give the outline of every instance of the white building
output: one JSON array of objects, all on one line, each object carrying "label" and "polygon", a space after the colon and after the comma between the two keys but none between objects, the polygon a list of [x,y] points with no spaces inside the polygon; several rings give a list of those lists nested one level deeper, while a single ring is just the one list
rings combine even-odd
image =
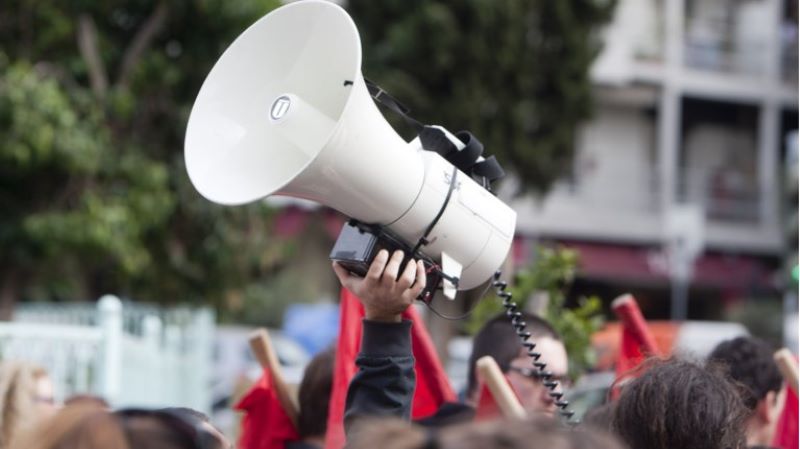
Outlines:
[{"label": "white building", "polygon": [[781,164],[787,132],[797,128],[797,3],[786,0],[620,0],[612,23],[605,32],[605,46],[591,71],[596,93],[596,116],[580,131],[572,176],[557,184],[547,197],[539,201],[528,198],[514,201],[518,216],[519,255],[530,241],[556,241],[582,249],[585,275],[628,287],[627,280],[654,290],[667,288],[667,269],[662,249],[671,211],[683,204],[696,205],[704,219],[703,239],[705,251],[698,259],[693,287],[715,292],[710,295],[723,300],[748,295],[768,284],[785,245],[781,207]]}]

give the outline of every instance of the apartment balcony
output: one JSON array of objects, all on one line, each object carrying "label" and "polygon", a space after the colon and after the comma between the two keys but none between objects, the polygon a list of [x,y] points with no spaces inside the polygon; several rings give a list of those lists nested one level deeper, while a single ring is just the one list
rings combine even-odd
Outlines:
[{"label": "apartment balcony", "polygon": [[797,59],[798,49],[797,12],[790,2],[784,2],[785,10],[781,13],[778,0],[620,0],[614,19],[604,33],[604,47],[592,70],[592,78],[600,85],[632,85],[643,83],[659,86],[676,86],[686,94],[709,99],[734,99],[756,103],[771,98],[794,108],[797,104]]},{"label": "apartment balcony", "polygon": [[678,137],[680,149],[672,179],[664,179],[657,150],[658,113],[653,114],[653,99],[642,90],[626,91],[611,95],[607,92],[597,95],[600,103],[593,120],[584,126],[577,139],[577,150],[573,172],[542,199],[528,197],[511,200],[518,213],[518,229],[522,234],[550,238],[652,245],[663,241],[671,202],[696,204],[704,212],[707,248],[724,250],[742,250],[755,253],[772,254],[779,250],[781,245],[779,223],[769,206],[778,199],[777,183],[762,183],[757,138],[758,111],[748,107],[688,100],[683,103],[683,128]]}]

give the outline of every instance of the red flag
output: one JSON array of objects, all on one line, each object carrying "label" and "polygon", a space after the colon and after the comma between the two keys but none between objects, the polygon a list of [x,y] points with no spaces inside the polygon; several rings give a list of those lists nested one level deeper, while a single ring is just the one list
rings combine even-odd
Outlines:
[{"label": "red flag", "polygon": [[785,405],[777,424],[772,446],[783,449],[798,449],[798,439],[800,435],[798,432],[798,394],[791,388],[785,387],[787,391],[787,395]]},{"label": "red flag", "polygon": [[[475,410],[474,421],[482,421],[496,419],[504,416],[500,407],[491,391],[485,381],[480,381],[480,393],[478,403]],[[502,376],[511,390],[519,401],[519,396],[509,381],[506,376]]]},{"label": "red flag", "polygon": [[263,375],[234,408],[246,412],[241,425],[242,431],[239,441],[239,449],[284,449],[286,442],[299,439],[299,434],[280,403],[274,388],[272,376],[270,370],[265,370]]},{"label": "red flag", "polygon": [[[337,347],[326,437],[325,449],[339,449],[344,446],[345,438],[343,423],[345,403],[349,383],[357,371],[355,360],[360,350],[362,330],[361,321],[364,316],[364,309],[358,298],[346,289],[342,287],[340,309],[340,330]],[[433,415],[442,403],[456,401],[456,396],[450,385],[445,372],[437,356],[434,346],[421,318],[413,306],[406,311],[402,318],[412,321],[412,348],[415,361],[416,385],[412,406],[412,419],[418,419]]]},{"label": "red flag", "polygon": [[481,382],[480,387],[479,401],[475,410],[474,421],[480,421],[491,420],[502,416],[502,413],[491,392],[485,383]]},{"label": "red flag", "polygon": [[616,374],[619,378],[638,366],[646,356],[658,354],[658,349],[653,336],[633,296],[629,295],[624,295],[614,300],[612,308],[619,318],[622,325],[622,338],[619,355],[616,365]]},{"label": "red flag", "polygon": [[616,379],[611,390],[611,397],[615,399],[620,395],[620,388],[632,375],[634,369],[638,367],[647,356],[659,354],[654,338],[633,296],[626,294],[615,299],[612,303],[612,308],[620,320],[622,326],[620,350],[616,363]]}]

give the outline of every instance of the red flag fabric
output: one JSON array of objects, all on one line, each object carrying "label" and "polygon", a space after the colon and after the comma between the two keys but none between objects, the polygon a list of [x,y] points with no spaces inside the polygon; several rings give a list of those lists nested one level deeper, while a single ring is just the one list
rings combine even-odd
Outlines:
[{"label": "red flag fabric", "polygon": [[[485,382],[481,382],[479,399],[475,411],[474,421],[480,421],[491,420],[503,417],[503,414],[493,395]],[[512,385],[508,383],[509,386],[516,396],[519,398]]]},{"label": "red flag fabric", "polygon": [[[362,332],[361,321],[364,316],[364,309],[358,298],[346,289],[342,287],[340,307],[340,329],[334,367],[333,384],[329,410],[325,449],[341,449],[345,443],[345,436],[343,422],[346,397],[349,384],[357,370],[355,360],[360,350]],[[413,306],[403,314],[403,318],[412,321],[412,348],[415,361],[416,385],[412,406],[412,419],[418,419],[433,415],[443,402],[454,402],[457,398],[447,378],[430,337],[420,316]]]},{"label": "red flag fabric", "polygon": [[611,399],[616,399],[620,393],[620,388],[633,374],[633,370],[638,367],[647,356],[658,355],[659,351],[656,345],[655,340],[641,312],[635,299],[632,295],[626,294],[615,299],[612,303],[612,308],[620,320],[622,326],[620,350],[616,363],[616,379],[611,390]]},{"label": "red flag fabric", "polygon": [[502,416],[502,413],[487,385],[481,382],[480,389],[480,393],[478,403],[475,412],[474,421],[480,421],[491,420]]},{"label": "red flag fabric", "polygon": [[632,331],[625,327],[622,330],[621,338],[622,338],[619,354],[616,365],[616,377],[619,378],[624,376],[639,365],[645,358],[640,348],[638,340]]},{"label": "red flag fabric", "polygon": [[240,436],[238,445],[239,449],[284,449],[286,442],[300,439],[295,427],[281,405],[273,386],[273,380],[270,372],[265,370],[262,376],[239,402],[234,408],[245,412],[241,427],[242,431]]},{"label": "red flag fabric", "polygon": [[612,308],[619,318],[622,325],[622,338],[619,355],[616,365],[616,374],[618,378],[635,368],[649,355],[658,355],[658,350],[654,338],[633,296],[625,295],[616,299],[612,304]]},{"label": "red flag fabric", "polygon": [[785,387],[787,390],[787,396],[783,411],[777,425],[775,435],[772,446],[783,449],[798,449],[798,440],[800,436],[798,432],[798,394],[791,388]]}]

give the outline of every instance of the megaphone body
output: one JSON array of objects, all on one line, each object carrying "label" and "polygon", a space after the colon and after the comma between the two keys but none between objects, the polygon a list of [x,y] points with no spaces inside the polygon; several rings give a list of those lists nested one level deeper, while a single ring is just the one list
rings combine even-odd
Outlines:
[{"label": "megaphone body", "polygon": [[242,205],[274,194],[314,200],[364,223],[382,226],[412,245],[419,240],[438,215],[422,251],[458,278],[458,289],[471,289],[489,279],[505,258],[513,238],[516,213],[463,172],[453,179],[454,167],[438,153],[424,150],[418,138],[406,143],[383,118],[368,90],[360,70],[361,50],[357,29],[347,13],[334,3],[310,0],[293,3],[274,10],[252,25],[227,49],[211,71],[198,94],[188,123],[185,148],[187,170],[194,186],[205,198],[223,205]]}]

